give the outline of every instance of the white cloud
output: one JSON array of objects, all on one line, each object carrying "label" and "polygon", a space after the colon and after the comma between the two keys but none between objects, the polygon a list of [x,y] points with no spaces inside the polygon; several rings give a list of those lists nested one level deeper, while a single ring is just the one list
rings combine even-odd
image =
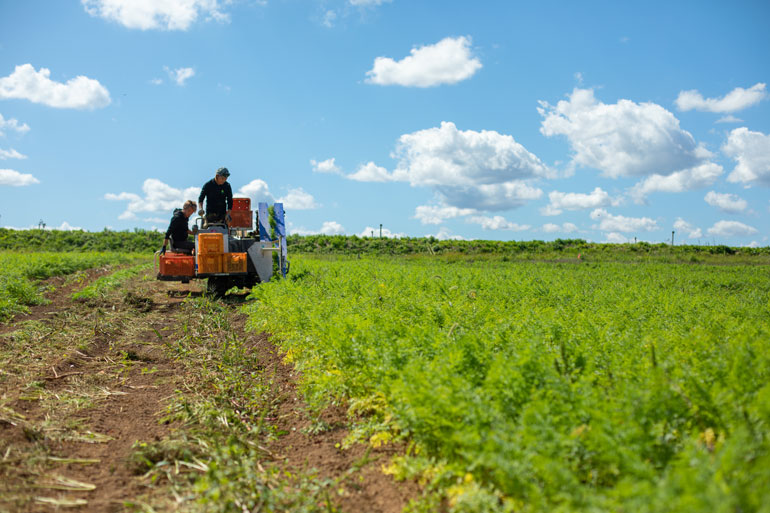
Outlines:
[{"label": "white cloud", "polygon": [[256,206],[260,202],[273,203],[274,199],[269,190],[267,183],[260,179],[256,179],[243,186],[238,191],[237,195],[248,197],[252,200],[252,205]]},{"label": "white cloud", "polygon": [[229,21],[229,16],[220,9],[220,3],[216,0],[81,0],[86,12],[92,16],[97,16],[108,20],[117,22],[128,28],[144,30],[154,29],[169,30],[186,30],[202,15],[220,22]]},{"label": "white cloud", "polygon": [[181,208],[184,202],[188,200],[197,201],[201,188],[189,187],[182,189],[174,188],[157,179],[149,178],[144,181],[142,188],[143,196],[134,193],[122,192],[117,194],[111,193],[105,194],[104,198],[111,201],[124,201],[128,202],[126,209],[118,218],[122,220],[133,220],[138,218],[137,213],[173,212],[175,208]]},{"label": "white cloud", "polygon": [[337,17],[337,13],[333,10],[327,10],[324,15],[321,24],[328,28],[332,28]]},{"label": "white cloud", "polygon": [[710,235],[730,237],[735,236],[749,236],[758,233],[758,229],[737,221],[731,221],[721,220],[716,223],[710,228],[707,230]]},{"label": "white cloud", "polygon": [[349,0],[350,5],[366,7],[373,6],[378,6],[384,3],[389,3],[393,0]]},{"label": "white cloud", "polygon": [[358,170],[354,173],[346,176],[346,178],[357,181],[366,182],[385,182],[394,181],[394,176],[388,173],[388,172],[385,168],[378,166],[373,162],[366,163],[367,164],[360,166]]},{"label": "white cloud", "polygon": [[748,206],[747,201],[734,194],[724,193],[718,193],[714,191],[709,191],[703,199],[710,205],[718,208],[724,212],[731,213],[736,213],[744,211]]},{"label": "white cloud", "polygon": [[9,76],[0,78],[0,99],[23,99],[57,108],[92,109],[105,107],[111,103],[109,92],[96,80],[83,76],[79,76],[64,83],[54,81],[50,79],[50,69],[42,68],[37,72],[31,64],[16,65],[14,72]]},{"label": "white cloud", "polygon": [[416,207],[415,212],[415,218],[421,221],[422,224],[441,224],[444,220],[459,217],[465,216],[476,213],[478,211],[469,208],[463,209],[450,206],[432,206],[424,205]]},{"label": "white cloud", "polygon": [[688,234],[688,238],[693,239],[697,239],[703,236],[701,229],[692,225],[686,221],[681,218],[677,218],[673,226],[676,231],[685,232]]},{"label": "white cloud", "polygon": [[288,231],[290,234],[301,235],[345,235],[345,228],[339,223],[335,221],[326,221],[322,223],[320,230],[309,230],[299,227],[294,227],[290,221],[288,225]]},{"label": "white cloud", "polygon": [[0,160],[13,159],[25,159],[28,157],[20,153],[14,149],[6,150],[0,149]]},{"label": "white cloud", "polygon": [[472,56],[470,46],[471,42],[470,38],[462,36],[455,38],[448,37],[435,44],[411,49],[411,54],[398,62],[388,57],[376,57],[372,70],[368,71],[366,82],[379,85],[396,85],[412,87],[429,87],[445,84],[453,84],[469,78],[482,66],[480,60]]},{"label": "white cloud", "polygon": [[313,172],[321,173],[336,174],[342,174],[342,170],[335,163],[335,158],[331,158],[320,162],[312,159],[310,161],[312,168]]},{"label": "white cloud", "polygon": [[83,228],[70,225],[67,221],[63,221],[61,225],[57,227],[53,228],[48,228],[62,231],[79,231]]},{"label": "white cloud", "polygon": [[[361,237],[380,237],[380,228],[375,228],[368,226],[357,236]],[[401,232],[396,233],[386,228],[382,228],[382,238],[403,238],[408,236],[405,233]]]},{"label": "white cloud", "polygon": [[287,195],[277,200],[278,202],[283,203],[285,210],[310,210],[319,208],[319,205],[315,203],[314,197],[310,194],[306,192],[301,188],[296,188],[288,191]]},{"label": "white cloud", "polygon": [[578,227],[572,223],[566,222],[561,225],[556,224],[552,223],[547,223],[543,225],[542,230],[547,233],[572,233],[578,231]]},{"label": "white cloud", "polygon": [[30,127],[25,123],[19,123],[18,119],[11,118],[6,120],[1,113],[0,116],[0,137],[5,135],[5,130],[12,130],[20,134],[24,134],[30,130]]},{"label": "white cloud", "polygon": [[493,131],[460,131],[452,122],[442,122],[440,126],[402,135],[393,156],[400,160],[392,176],[393,180],[406,181],[413,186],[429,186],[439,193],[443,203],[450,206],[483,210],[505,210],[519,206],[542,195],[542,191],[527,184],[527,180],[552,176],[553,172],[536,157],[510,136]]},{"label": "white cloud", "polygon": [[621,244],[630,242],[630,239],[617,232],[611,232],[606,234],[606,242],[610,243]]},{"label": "white cloud", "polygon": [[158,78],[154,78],[150,80],[150,83],[153,85],[162,85],[163,83],[163,79]]},{"label": "white cloud", "polygon": [[751,131],[744,127],[731,130],[726,143],[722,147],[722,151],[728,156],[737,161],[737,165],[727,178],[728,182],[741,182],[747,184],[755,183],[765,186],[770,186],[770,135],[766,135],[760,132]]},{"label": "white cloud", "polygon": [[655,174],[638,183],[631,189],[630,194],[637,203],[644,203],[646,196],[653,192],[661,192],[676,193],[709,186],[713,184],[723,172],[723,166],[709,162],[707,162],[698,166],[688,169],[676,172],[666,176]]},{"label": "white cloud", "polygon": [[581,193],[567,193],[556,191],[549,192],[549,196],[550,204],[541,209],[541,213],[548,216],[559,215],[565,210],[579,210],[596,208],[611,205],[615,206],[619,204],[619,200],[613,200],[607,192],[597,186],[592,192],[587,194]]},{"label": "white cloud", "polygon": [[748,89],[737,87],[721,98],[704,98],[697,90],[681,91],[675,102],[679,110],[684,111],[695,110],[719,113],[730,113],[745,109],[758,103],[768,95],[765,90],[766,84],[762,83],[758,83]]},{"label": "white cloud", "polygon": [[591,219],[599,220],[599,224],[594,226],[595,229],[607,232],[620,232],[627,233],[639,231],[651,231],[659,229],[657,223],[653,220],[647,217],[637,218],[632,218],[619,215],[614,215],[610,214],[604,209],[596,209],[590,215]]},{"label": "white cloud", "polygon": [[718,123],[738,123],[743,122],[743,120],[732,115],[728,115],[720,118],[715,122]]},{"label": "white cloud", "polygon": [[26,174],[10,169],[0,169],[0,186],[4,185],[9,186],[26,186],[39,183],[41,182],[31,174]]},{"label": "white cloud", "polygon": [[705,148],[697,145],[691,134],[680,128],[678,119],[670,112],[655,103],[637,103],[623,99],[614,104],[604,104],[595,99],[593,90],[575,88],[568,100],[561,100],[555,107],[541,100],[538,110],[543,118],[540,132],[547,136],[565,135],[569,140],[573,153],[572,166],[576,165],[598,169],[606,176],[614,178],[625,176],[646,176],[654,174],[666,175],[703,164],[711,155]]},{"label": "white cloud", "polygon": [[439,240],[467,240],[463,236],[459,235],[452,234],[450,230],[446,227],[441,227],[438,232],[439,233],[433,234],[427,234],[423,237],[429,238],[427,237],[433,237]]},{"label": "white cloud", "polygon": [[480,225],[485,230],[498,230],[521,231],[525,231],[531,228],[529,225],[521,225],[507,220],[503,217],[498,215],[498,216],[489,217],[485,216],[473,216],[468,218],[467,221],[471,223]]},{"label": "white cloud", "polygon": [[165,66],[164,65],[164,69],[171,79],[179,86],[185,86],[185,83],[187,80],[195,75],[195,70],[191,67],[171,69]]}]

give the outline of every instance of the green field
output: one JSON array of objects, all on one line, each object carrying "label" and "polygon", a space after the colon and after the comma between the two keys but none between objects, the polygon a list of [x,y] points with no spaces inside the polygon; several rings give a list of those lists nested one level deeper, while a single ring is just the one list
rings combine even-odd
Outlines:
[{"label": "green field", "polygon": [[56,276],[70,275],[83,270],[100,266],[121,264],[149,260],[149,256],[136,254],[91,252],[81,253],[23,252],[0,251],[0,322],[6,321],[16,314],[28,311],[28,306],[45,303],[43,291],[48,287],[40,281]]},{"label": "green field", "polygon": [[248,307],[253,330],[271,332],[304,375],[305,393],[318,408],[330,402],[345,402],[359,425],[352,435],[376,445],[398,438],[407,442],[408,454],[386,469],[394,475],[419,479],[432,491],[413,509],[433,512],[443,500],[454,511],[650,511],[770,511],[770,270],[765,266],[671,264],[667,263],[515,262],[433,257],[391,258],[293,257],[290,279],[263,284],[252,293],[257,301]]}]

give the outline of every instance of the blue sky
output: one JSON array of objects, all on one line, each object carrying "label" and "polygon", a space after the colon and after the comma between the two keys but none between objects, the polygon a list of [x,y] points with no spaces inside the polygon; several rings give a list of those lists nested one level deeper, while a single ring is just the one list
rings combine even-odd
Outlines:
[{"label": "blue sky", "polygon": [[218,167],[228,166],[235,195],[284,203],[291,233],[367,234],[383,225],[383,234],[511,240],[579,238],[595,241],[669,241],[674,230],[676,242],[766,246],[770,244],[770,58],[770,5],[766,2],[559,2],[367,0],[59,0],[0,1],[0,226],[26,228],[43,221],[51,228],[115,229],[166,228],[172,209],[193,198]]}]

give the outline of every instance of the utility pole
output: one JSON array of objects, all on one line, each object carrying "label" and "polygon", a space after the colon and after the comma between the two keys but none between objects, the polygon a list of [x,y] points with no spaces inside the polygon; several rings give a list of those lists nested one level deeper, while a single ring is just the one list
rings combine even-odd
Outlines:
[{"label": "utility pole", "polygon": [[382,223],[380,223],[379,228],[379,237],[382,238]]},{"label": "utility pole", "polygon": [[674,246],[674,237],[675,231],[672,230],[671,241],[671,245]]}]

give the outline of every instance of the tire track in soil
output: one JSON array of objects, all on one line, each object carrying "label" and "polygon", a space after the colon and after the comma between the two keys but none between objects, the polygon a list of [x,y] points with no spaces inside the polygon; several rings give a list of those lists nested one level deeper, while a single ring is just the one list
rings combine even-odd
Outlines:
[{"label": "tire track in soil", "polygon": [[[157,499],[162,493],[157,484],[151,486],[136,475],[128,461],[136,441],[154,442],[168,437],[177,426],[159,423],[168,399],[174,395],[183,366],[169,358],[159,333],[172,336],[180,306],[187,296],[200,294],[200,285],[152,281],[142,283],[142,294],[150,293],[151,310],[141,315],[142,329],[135,330],[134,339],[114,343],[127,333],[111,334],[110,339],[96,332],[85,351],[74,351],[62,360],[51,365],[48,375],[38,377],[50,393],[65,392],[93,376],[110,393],[90,408],[77,411],[71,420],[77,420],[90,431],[111,437],[103,443],[92,443],[30,439],[22,427],[0,422],[0,444],[27,450],[36,443],[44,444],[49,455],[64,458],[97,459],[99,464],[61,464],[46,471],[95,485],[95,490],[86,492],[55,492],[45,489],[29,490],[29,497],[40,496],[88,500],[88,505],[69,510],[95,512],[115,512],[124,510],[123,502],[149,497]],[[337,447],[348,434],[346,413],[343,407],[328,407],[320,418],[330,429],[318,434],[307,434],[311,421],[297,390],[298,376],[293,368],[283,362],[280,349],[271,342],[268,334],[245,333],[246,316],[228,308],[236,332],[259,357],[266,379],[272,379],[278,405],[274,418],[277,430],[287,433],[269,446],[278,464],[295,473],[316,470],[321,478],[340,479],[345,493],[334,500],[342,512],[396,513],[421,492],[414,482],[397,483],[380,470],[392,455],[403,452],[403,447],[391,444],[373,450],[360,443],[344,451]],[[49,297],[51,304],[31,307],[30,313],[0,328],[0,335],[12,331],[18,322],[33,319],[44,321],[54,312],[79,311],[69,298],[77,288],[76,284],[57,288]],[[31,423],[42,422],[46,413],[35,403],[18,399],[20,387],[17,382],[16,390],[6,390],[6,394],[17,397],[10,404],[14,410],[24,414]],[[19,511],[48,512],[58,509],[47,505],[26,503]],[[108,272],[102,269],[87,271],[87,283]],[[115,370],[130,352],[133,363],[121,372]],[[364,464],[354,472],[350,470],[363,460]]]}]

